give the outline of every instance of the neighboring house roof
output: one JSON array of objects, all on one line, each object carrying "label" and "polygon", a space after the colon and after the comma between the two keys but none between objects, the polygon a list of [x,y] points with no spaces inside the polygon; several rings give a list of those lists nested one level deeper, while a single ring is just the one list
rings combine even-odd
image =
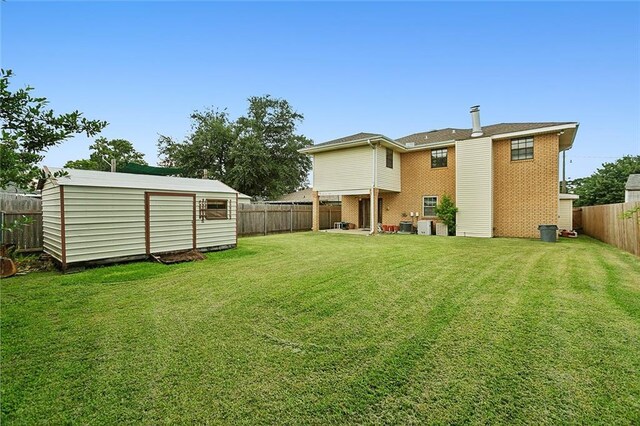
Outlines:
[{"label": "neighboring house roof", "polygon": [[205,192],[238,193],[234,189],[217,180],[200,179],[134,174],[114,172],[108,172],[70,169],[66,168],[45,168],[45,170],[51,173],[62,170],[66,171],[69,175],[54,178],[58,185],[66,185],[96,187],[150,189],[170,191]]},{"label": "neighboring house roof", "polygon": [[626,190],[640,190],[640,174],[630,174],[627,181],[625,187]]},{"label": "neighboring house roof", "polygon": [[[446,128],[425,132],[421,132],[398,138],[394,140],[381,134],[373,133],[359,133],[317,144],[304,148],[299,152],[311,153],[322,150],[330,150],[353,145],[366,143],[367,139],[387,141],[391,146],[396,146],[402,150],[421,149],[428,148],[431,144],[435,146],[462,140],[472,139],[472,129]],[[482,127],[483,137],[488,137],[502,135],[510,135],[514,133],[533,131],[542,132],[544,128],[550,131],[561,131],[565,129],[573,129],[573,131],[561,138],[561,147],[567,148],[571,146],[578,122],[529,122],[527,123],[500,123]]]},{"label": "neighboring house roof", "polygon": [[[311,203],[313,200],[312,189],[310,188],[305,189],[288,194],[282,196],[273,202],[300,203]],[[335,195],[336,196],[320,196],[320,202],[339,202],[340,200],[339,196]]]}]

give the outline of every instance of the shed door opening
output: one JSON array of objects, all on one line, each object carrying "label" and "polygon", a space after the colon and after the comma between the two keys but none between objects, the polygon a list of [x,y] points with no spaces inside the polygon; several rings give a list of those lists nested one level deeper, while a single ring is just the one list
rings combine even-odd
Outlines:
[{"label": "shed door opening", "polygon": [[147,254],[196,249],[196,217],[195,194],[177,193],[147,192],[145,196],[146,218],[145,216]]}]

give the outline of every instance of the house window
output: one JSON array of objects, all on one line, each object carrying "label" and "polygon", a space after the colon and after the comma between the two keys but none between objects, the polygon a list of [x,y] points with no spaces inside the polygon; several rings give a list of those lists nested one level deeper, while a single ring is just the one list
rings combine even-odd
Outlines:
[{"label": "house window", "polygon": [[533,137],[526,137],[528,138],[511,139],[511,159],[512,161],[529,159],[533,159]]},{"label": "house window", "polygon": [[205,219],[209,220],[228,219],[228,200],[214,199],[207,199],[206,202]]},{"label": "house window", "polygon": [[388,148],[386,148],[386,167],[389,168],[393,169],[393,150]]},{"label": "house window", "polygon": [[431,151],[431,167],[434,168],[443,167],[447,167],[447,155],[448,151],[445,147],[444,149],[436,149]]},{"label": "house window", "polygon": [[423,198],[423,216],[435,216],[435,207],[437,204],[437,196],[426,196],[424,197]]}]

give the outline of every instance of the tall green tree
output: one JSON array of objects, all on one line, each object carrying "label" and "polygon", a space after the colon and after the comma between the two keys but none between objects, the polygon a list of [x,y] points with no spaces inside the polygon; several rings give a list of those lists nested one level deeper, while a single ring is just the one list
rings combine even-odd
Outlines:
[{"label": "tall green tree", "polygon": [[211,110],[195,111],[191,116],[191,134],[182,142],[178,142],[168,136],[160,135],[158,142],[158,151],[161,158],[161,165],[169,167],[180,167],[187,177],[202,177],[202,173],[206,169],[210,178],[228,182],[228,172],[231,166],[229,155],[232,146],[236,139],[234,125],[230,121],[226,111]]},{"label": "tall green tree", "polygon": [[576,179],[569,182],[569,187],[572,192],[580,196],[579,200],[575,201],[575,206],[584,206],[604,204],[619,203],[624,202],[625,185],[629,175],[640,173],[640,156],[625,156],[611,163],[605,163],[594,173],[588,177]]},{"label": "tall green tree", "polygon": [[0,120],[2,124],[2,137],[0,145],[0,187],[5,188],[9,183],[25,189],[41,173],[37,165],[43,158],[43,154],[50,148],[77,134],[85,134],[88,138],[97,134],[109,123],[105,121],[85,119],[79,111],[58,115],[51,110],[47,108],[48,100],[43,97],[34,97],[31,93],[33,88],[28,86],[22,89],[11,91],[9,87],[13,71],[2,69],[0,79]]},{"label": "tall green tree", "polygon": [[295,111],[287,101],[267,95],[248,99],[249,104],[247,114],[232,122],[225,111],[209,110],[192,114],[192,131],[183,142],[178,142],[167,136],[160,136],[158,143],[158,151],[164,166],[178,167],[185,171],[185,175],[191,177],[201,177],[204,169],[208,170],[208,177],[218,179],[251,196],[271,198],[299,189],[306,183],[307,175],[311,167],[310,159],[297,151],[302,148],[309,145],[313,142],[297,132],[297,126],[303,119],[303,115]]},{"label": "tall green tree", "polygon": [[311,140],[296,132],[298,124],[302,122],[303,115],[295,111],[288,101],[266,95],[248,98],[249,103],[248,114],[237,119],[238,140],[232,151],[234,166],[231,170],[231,184],[254,196],[273,198],[298,189],[306,182],[307,175],[312,166],[308,156],[300,154],[298,150],[311,144]]},{"label": "tall green tree", "polygon": [[110,161],[115,159],[118,166],[122,166],[128,163],[133,163],[146,165],[144,158],[144,154],[136,150],[130,141],[122,139],[115,139],[109,140],[101,136],[89,147],[91,151],[89,159],[85,159],[68,161],[65,165],[66,168],[91,170],[106,171],[110,171]]}]

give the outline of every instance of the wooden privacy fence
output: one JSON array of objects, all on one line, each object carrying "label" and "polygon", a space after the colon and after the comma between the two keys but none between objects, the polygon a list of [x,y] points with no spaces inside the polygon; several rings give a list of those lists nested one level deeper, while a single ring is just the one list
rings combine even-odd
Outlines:
[{"label": "wooden privacy fence", "polygon": [[[262,204],[239,204],[238,215],[238,236],[256,235],[287,232],[306,231],[311,230],[312,224],[312,206],[308,205],[284,205]],[[320,229],[327,229],[333,227],[333,223],[341,220],[341,207],[334,205],[320,205]]]},{"label": "wooden privacy fence", "polygon": [[2,232],[1,239],[2,243],[15,244],[18,251],[22,252],[41,251],[43,246],[43,235],[42,218],[41,199],[19,195],[2,193],[0,196],[0,222],[4,225],[9,226],[17,220],[21,220],[23,216],[31,219],[31,223],[17,228],[12,231],[6,230]]},{"label": "wooden privacy fence", "polygon": [[[312,224],[312,206],[308,205],[239,204],[238,213],[238,236],[259,235],[265,235],[275,233],[303,231],[311,230]],[[25,197],[12,196],[6,197],[0,197],[2,212],[0,219],[8,225],[25,216],[31,218],[32,222],[11,232],[6,230],[2,234],[2,243],[15,243],[19,252],[41,251],[43,247],[43,234],[41,200]],[[320,229],[328,229],[333,227],[334,222],[341,221],[341,207],[337,205],[321,205],[320,210]]]},{"label": "wooden privacy fence", "polygon": [[582,207],[582,227],[585,234],[638,256],[640,256],[640,234],[639,213],[635,212],[631,218],[622,218],[623,212],[630,210],[640,205],[640,201],[623,203]]}]

